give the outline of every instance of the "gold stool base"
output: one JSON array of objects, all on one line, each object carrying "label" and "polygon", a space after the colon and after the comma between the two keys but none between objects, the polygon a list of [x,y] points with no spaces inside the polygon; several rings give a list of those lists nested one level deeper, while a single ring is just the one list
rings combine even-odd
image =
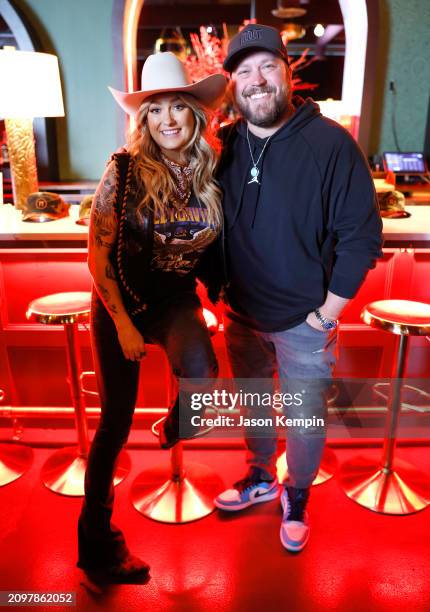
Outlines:
[{"label": "gold stool base", "polygon": [[18,445],[13,443],[7,444],[0,444],[0,486],[6,485],[20,478],[31,466],[33,459],[33,452],[31,448],[23,445]]},{"label": "gold stool base", "polygon": [[407,462],[395,458],[393,469],[385,473],[376,459],[358,456],[342,464],[339,471],[339,482],[348,497],[357,503],[373,511],[384,514],[403,515],[414,513],[427,507],[430,503],[430,483],[427,475],[417,470]]},{"label": "gold stool base", "polygon": [[[322,457],[319,470],[312,484],[314,486],[321,484],[333,477],[337,469],[338,462],[335,454],[332,449],[325,447]],[[276,464],[278,479],[280,483],[284,482],[288,476],[288,469],[285,451],[278,458]]]},{"label": "gold stool base", "polygon": [[177,480],[172,479],[171,469],[167,465],[155,467],[140,474],[133,483],[131,489],[131,499],[134,506],[140,513],[147,517],[160,522],[179,524],[200,519],[210,514],[215,508],[213,500],[223,488],[223,483],[219,476],[212,469],[205,465],[196,463],[187,463],[184,467],[184,477]]},{"label": "gold stool base", "polygon": [[[69,496],[84,496],[84,482],[87,460],[85,457],[79,456],[78,447],[66,447],[55,452],[43,465],[41,475],[44,485],[52,491],[59,494]],[[119,457],[114,478],[114,486],[118,484],[126,477],[130,470],[131,462],[128,454],[123,450]]]}]

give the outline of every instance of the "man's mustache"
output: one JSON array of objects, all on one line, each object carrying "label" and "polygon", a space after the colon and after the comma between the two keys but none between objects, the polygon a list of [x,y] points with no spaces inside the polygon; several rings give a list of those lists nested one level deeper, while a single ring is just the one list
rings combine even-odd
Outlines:
[{"label": "man's mustache", "polygon": [[256,94],[267,93],[273,93],[275,92],[275,88],[268,86],[264,86],[266,87],[254,87],[244,90],[243,89],[242,96],[245,97],[249,97]]}]

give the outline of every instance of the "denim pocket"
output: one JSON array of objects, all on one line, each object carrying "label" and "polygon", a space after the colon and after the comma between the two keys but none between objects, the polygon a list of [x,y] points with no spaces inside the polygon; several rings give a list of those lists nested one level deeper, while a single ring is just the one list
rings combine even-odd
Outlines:
[{"label": "denim pocket", "polygon": [[307,339],[309,347],[313,353],[318,352],[330,352],[335,348],[338,334],[337,328],[326,330],[322,328],[319,331],[305,321],[291,330],[297,332],[298,338],[302,337]]},{"label": "denim pocket", "polygon": [[317,334],[320,334],[329,335],[330,332],[334,330],[325,330],[325,329],[321,327],[321,329],[317,329],[312,326],[305,320],[303,323],[303,325],[304,325],[313,332]]}]

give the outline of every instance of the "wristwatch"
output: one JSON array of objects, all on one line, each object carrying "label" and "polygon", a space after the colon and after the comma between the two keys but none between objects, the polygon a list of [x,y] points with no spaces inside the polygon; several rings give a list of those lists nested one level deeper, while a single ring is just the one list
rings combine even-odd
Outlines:
[{"label": "wristwatch", "polygon": [[338,322],[336,319],[329,319],[323,316],[319,310],[318,308],[314,310],[314,312],[316,317],[319,322],[324,330],[328,331],[337,328]]}]

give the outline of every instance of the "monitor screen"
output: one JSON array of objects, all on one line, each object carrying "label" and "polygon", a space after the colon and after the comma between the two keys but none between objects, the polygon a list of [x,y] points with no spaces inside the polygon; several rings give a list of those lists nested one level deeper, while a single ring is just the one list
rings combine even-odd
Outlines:
[{"label": "monitor screen", "polygon": [[383,157],[385,170],[390,170],[396,173],[414,174],[426,173],[427,169],[425,160],[423,154],[418,152],[384,152]]}]

